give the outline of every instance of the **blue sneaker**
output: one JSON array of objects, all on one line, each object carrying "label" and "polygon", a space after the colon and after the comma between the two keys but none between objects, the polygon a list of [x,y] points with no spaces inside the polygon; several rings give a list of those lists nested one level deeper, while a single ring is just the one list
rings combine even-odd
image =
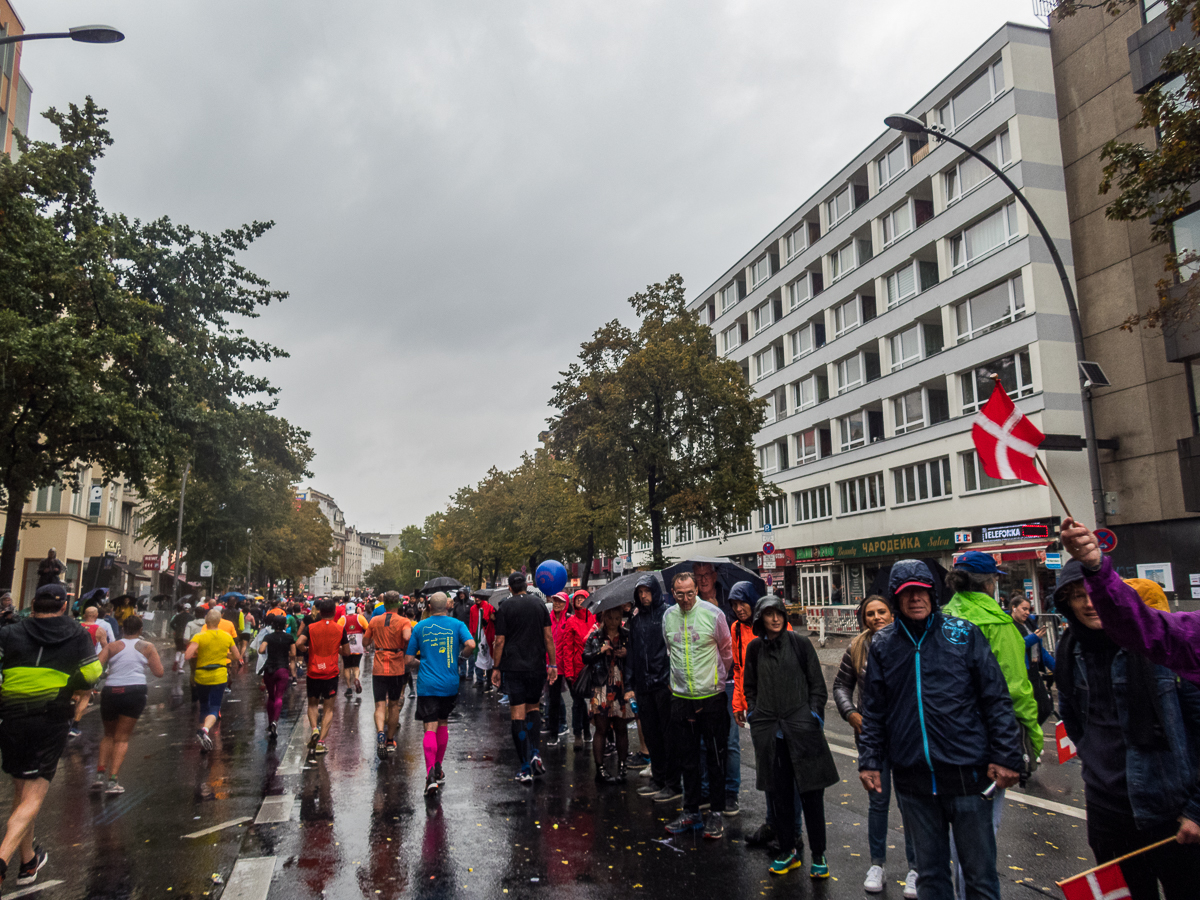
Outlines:
[{"label": "blue sneaker", "polygon": [[824,855],[813,859],[810,869],[810,877],[814,879],[824,879],[829,877],[829,868]]},{"label": "blue sneaker", "polygon": [[528,766],[523,766],[517,774],[516,779],[519,782],[523,784],[529,784],[533,782],[533,774]]},{"label": "blue sneaker", "polygon": [[381,731],[382,732],[377,732],[377,742],[376,740],[377,756],[380,760],[386,758],[386,746],[387,742],[385,733]]},{"label": "blue sneaker", "polygon": [[699,813],[692,813],[684,812],[666,826],[666,830],[672,834],[676,834],[685,833],[689,831],[700,831],[704,829],[705,825],[703,816]]},{"label": "blue sneaker", "polygon": [[545,767],[539,752],[535,752],[531,760],[530,766],[533,774],[540,777],[545,774]]}]

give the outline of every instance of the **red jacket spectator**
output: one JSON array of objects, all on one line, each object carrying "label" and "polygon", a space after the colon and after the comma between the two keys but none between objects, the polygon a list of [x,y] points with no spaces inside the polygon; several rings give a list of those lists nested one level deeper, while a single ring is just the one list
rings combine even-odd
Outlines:
[{"label": "red jacket spectator", "polygon": [[489,648],[494,647],[495,630],[494,625],[494,607],[484,598],[470,607],[468,626],[473,637],[478,635],[480,615],[482,615],[484,624],[484,636]]},{"label": "red jacket spectator", "polygon": [[578,591],[571,600],[574,610],[565,620],[562,629],[562,642],[555,640],[559,669],[562,676],[573,681],[583,669],[582,653],[585,640],[595,625],[595,616],[585,608],[588,595],[586,591]]}]

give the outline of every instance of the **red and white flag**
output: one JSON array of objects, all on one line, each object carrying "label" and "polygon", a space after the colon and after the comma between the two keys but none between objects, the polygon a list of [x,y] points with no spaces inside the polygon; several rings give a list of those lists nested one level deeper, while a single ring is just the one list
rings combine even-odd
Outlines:
[{"label": "red and white flag", "polygon": [[1066,732],[1065,724],[1060,720],[1056,726],[1055,733],[1059,764],[1063,764],[1078,755],[1075,745],[1068,736]]},{"label": "red and white flag", "polygon": [[1063,892],[1066,900],[1121,900],[1132,897],[1118,863],[1115,861],[1104,866],[1086,872],[1067,880],[1058,883]]},{"label": "red and white flag", "polygon": [[1005,480],[1017,479],[1036,484],[1046,484],[1035,464],[1035,452],[1046,436],[1014,405],[997,379],[992,395],[973,420],[972,435],[983,469],[990,478]]}]

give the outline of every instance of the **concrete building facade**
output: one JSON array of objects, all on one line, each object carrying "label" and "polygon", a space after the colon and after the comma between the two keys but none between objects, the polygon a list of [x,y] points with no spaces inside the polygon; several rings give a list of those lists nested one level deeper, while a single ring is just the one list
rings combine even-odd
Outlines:
[{"label": "concrete building facade", "polygon": [[[1101,362],[1112,385],[1095,390],[1093,404],[1098,436],[1119,439],[1117,451],[1101,451],[1103,489],[1109,494],[1108,525],[1119,539],[1112,558],[1125,577],[1148,576],[1164,583],[1177,597],[1190,599],[1189,576],[1200,568],[1200,452],[1195,383],[1200,337],[1194,322],[1175,328],[1122,330],[1121,325],[1131,314],[1144,313],[1158,302],[1157,282],[1164,277],[1164,246],[1150,242],[1150,223],[1110,221],[1104,211],[1114,197],[1098,194],[1103,169],[1102,148],[1110,139],[1154,145],[1156,134],[1136,127],[1142,113],[1136,95],[1167,79],[1160,69],[1164,54],[1190,38],[1191,27],[1168,28],[1163,2],[1140,2],[1112,17],[1104,8],[1083,9],[1067,19],[1050,18],[1051,46],[1079,302],[1087,356]],[[1200,203],[1183,211],[1173,228],[1178,250],[1200,248]]]},{"label": "concrete building facade", "polygon": [[[668,556],[729,555],[771,576],[791,600],[813,606],[848,604],[867,594],[879,573],[897,558],[918,556],[949,564],[954,553],[970,546],[991,551],[1008,566],[1005,593],[1027,592],[1039,603],[1054,575],[1042,562],[1063,509],[1047,487],[991,480],[981,469],[971,438],[972,417],[989,397],[995,372],[1022,411],[1046,433],[1082,435],[1082,412],[1066,301],[1046,248],[1003,184],[953,146],[891,131],[879,136],[689,304],[714,331],[718,353],[737,361],[768,407],[767,423],[755,438],[760,467],[783,493],[732,534],[708,534],[693,525],[671,528]],[[1035,205],[1065,258],[1070,259],[1070,241],[1048,30],[1011,24],[1002,27],[907,112],[940,125],[999,164]],[[1089,482],[1083,453],[1045,453],[1049,469],[1073,508],[1089,507]],[[638,545],[633,562],[645,562],[648,545]],[[760,552],[767,540],[776,548],[771,560]],[[896,110],[863,110],[879,119]]]}]

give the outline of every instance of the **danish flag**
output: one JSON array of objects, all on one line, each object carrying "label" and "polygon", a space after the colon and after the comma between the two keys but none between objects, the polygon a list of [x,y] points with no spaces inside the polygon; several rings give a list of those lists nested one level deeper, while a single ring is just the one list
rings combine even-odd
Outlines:
[{"label": "danish flag", "polygon": [[1114,862],[1058,883],[1063,892],[1066,900],[1123,900],[1132,896],[1118,864]]},{"label": "danish flag", "polygon": [[997,378],[992,395],[973,420],[972,435],[984,471],[990,478],[1005,480],[1017,479],[1036,484],[1046,484],[1035,465],[1035,452],[1046,436],[1014,405]]}]

